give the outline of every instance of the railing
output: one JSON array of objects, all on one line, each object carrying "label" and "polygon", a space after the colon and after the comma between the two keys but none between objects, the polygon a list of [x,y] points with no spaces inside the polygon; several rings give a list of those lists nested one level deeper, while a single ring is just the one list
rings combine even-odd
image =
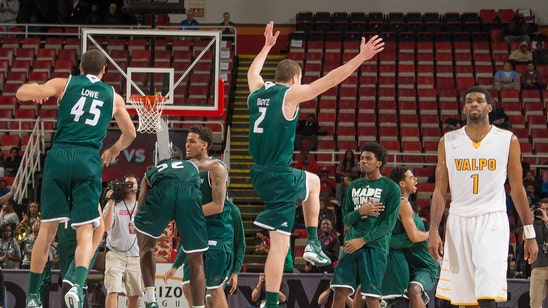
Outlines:
[{"label": "railing", "polygon": [[30,137],[23,154],[20,166],[14,180],[14,184],[16,187],[14,198],[17,203],[21,203],[24,197],[26,197],[28,193],[29,183],[34,190],[37,186],[35,178],[35,173],[42,170],[41,163],[41,155],[44,151],[45,146],[44,143],[44,133],[43,122],[38,118],[35,122],[34,126],[31,132]]},{"label": "railing", "polygon": [[[151,25],[77,25],[55,24],[12,24],[0,23],[0,36],[21,36],[25,37],[50,36],[61,36],[81,38],[81,28],[126,29],[151,29]],[[233,41],[233,47],[235,55],[237,54],[237,28],[230,26],[235,32],[234,34],[222,34],[222,37]],[[177,30],[182,31],[178,25],[166,25],[164,26],[157,26],[153,29],[172,30]],[[198,30],[222,30],[219,25],[200,25]],[[56,29],[56,28],[61,30],[60,32],[48,32],[48,29]],[[66,32],[62,30],[67,28],[72,28],[78,30]],[[8,28],[8,31],[3,30]]]}]

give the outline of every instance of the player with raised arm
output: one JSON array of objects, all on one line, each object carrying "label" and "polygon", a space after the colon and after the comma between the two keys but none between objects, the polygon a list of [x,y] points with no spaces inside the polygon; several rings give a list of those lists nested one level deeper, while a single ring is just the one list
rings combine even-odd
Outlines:
[{"label": "player with raised arm", "polygon": [[[83,298],[82,287],[87,277],[88,269],[94,250],[92,246],[93,230],[99,224],[100,216],[97,208],[102,188],[102,164],[107,166],[115,160],[121,151],[129,146],[136,136],[135,127],[125,107],[125,103],[122,97],[116,93],[112,87],[102,82],[101,79],[105,73],[106,57],[97,50],[89,50],[82,55],[80,66],[83,75],[64,78],[54,78],[43,84],[25,84],[18,89],[16,96],[21,101],[34,101],[41,104],[50,97],[58,97],[58,114],[55,135],[52,142],[52,148],[47,153],[44,165],[43,180],[41,190],[41,204],[42,224],[31,256],[29,291],[26,302],[26,307],[43,307],[37,291],[47,257],[50,245],[54,239],[59,223],[70,220],[71,227],[76,229],[77,241],[75,260],[76,265],[74,287],[64,296],[68,307],[81,307]],[[117,142],[100,155],[103,140],[113,115],[122,133]]]},{"label": "player with raised arm", "polygon": [[310,100],[340,83],[353,73],[363,62],[372,58],[383,49],[384,44],[379,36],[374,36],[368,41],[361,39],[360,52],[346,63],[330,72],[323,77],[309,84],[301,84],[302,70],[296,62],[287,59],[282,61],[277,65],[274,82],[265,82],[260,74],[268,54],[279,36],[279,31],[273,32],[274,23],[270,22],[265,28],[265,44],[252,63],[247,74],[250,93],[248,100],[248,106],[250,114],[249,143],[249,150],[254,162],[250,172],[253,187],[265,204],[265,209],[256,217],[255,224],[270,231],[271,247],[265,266],[267,307],[277,307],[278,293],[282,278],[284,261],[289,247],[289,239],[294,221],[296,201],[303,200],[303,208],[308,237],[308,241],[303,258],[316,265],[323,266],[330,264],[330,260],[321,250],[317,235],[320,183],[317,175],[288,167],[291,163],[300,103]]}]

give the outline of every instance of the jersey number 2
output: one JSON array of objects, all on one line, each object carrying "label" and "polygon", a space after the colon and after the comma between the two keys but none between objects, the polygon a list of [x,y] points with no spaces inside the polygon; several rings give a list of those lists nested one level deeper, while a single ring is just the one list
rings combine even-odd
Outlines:
[{"label": "jersey number 2", "polygon": [[[86,119],[85,124],[92,126],[97,125],[101,112],[100,108],[105,103],[99,100],[93,99],[89,112],[89,113],[93,115],[93,119]],[[74,115],[74,121],[79,122],[81,116],[85,113],[84,108],[87,97],[81,97],[71,109],[71,114]]]},{"label": "jersey number 2", "polygon": [[264,120],[266,115],[267,109],[266,107],[259,107],[258,109],[260,113],[260,115],[257,119],[254,124],[253,133],[255,133],[262,134],[264,130],[262,127],[260,127],[261,122]]}]

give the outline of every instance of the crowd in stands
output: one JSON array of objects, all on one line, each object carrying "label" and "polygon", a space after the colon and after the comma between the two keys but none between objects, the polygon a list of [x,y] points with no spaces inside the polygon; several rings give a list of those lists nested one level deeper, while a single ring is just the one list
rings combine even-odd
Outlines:
[{"label": "crowd in stands", "polygon": [[[318,136],[326,134],[314,114],[310,114],[307,119],[299,122],[294,148],[301,151],[293,167],[315,173],[319,175],[321,183],[320,238],[323,247],[334,262],[338,256],[341,236],[344,233],[341,214],[341,205],[344,201],[344,194],[349,183],[362,175],[354,151],[348,149],[339,163],[335,166],[322,166],[314,159],[314,154],[309,152],[318,150]],[[533,51],[529,47],[531,42],[528,25],[518,17],[514,23],[505,27],[505,42],[520,42],[518,49],[512,50],[502,68],[494,74],[493,88],[497,90],[547,89],[546,82],[540,71],[536,70],[536,65],[548,65],[548,49],[545,49],[542,42],[537,42]],[[0,224],[2,231],[2,237],[0,243],[0,261],[3,268],[27,268],[32,248],[29,244],[17,240],[20,235],[18,225],[24,224],[28,233],[27,241],[34,239],[40,227],[36,202],[31,203],[28,210],[18,213],[15,209],[18,205],[11,199],[3,205],[0,215]],[[67,16],[67,23],[80,23],[84,19],[89,24],[119,24],[140,22],[138,17],[122,14],[118,4],[114,2],[105,8],[96,3],[88,4],[75,0]],[[524,169],[524,185],[531,208],[535,208],[540,200],[547,195],[548,191],[543,191],[542,187],[546,185],[537,171]],[[527,263],[523,260],[522,247],[523,241],[517,242],[509,247],[509,277],[527,277]],[[7,158],[0,155],[0,176],[15,176],[21,160],[19,149],[14,147]],[[512,124],[502,108],[495,107],[490,116],[491,123],[499,127],[511,130]],[[263,232],[257,232],[255,254],[268,254],[270,246],[268,236]],[[199,24],[193,17],[191,9],[179,26],[186,29],[198,28]],[[446,131],[459,128],[461,124],[459,119],[450,118],[444,122]],[[320,269],[307,265],[304,272],[332,272],[332,269]],[[9,191],[6,181],[0,179],[0,197]],[[520,238],[519,222],[514,220],[512,231],[516,233],[516,239]],[[302,213],[296,217],[296,227],[303,226]],[[526,64],[526,70],[517,72],[516,68],[516,64]],[[509,216],[514,215],[509,204]],[[5,14],[0,9],[0,19]],[[8,0],[9,4],[19,0]]]},{"label": "crowd in stands", "polygon": [[29,3],[18,0],[7,0],[8,6],[4,7],[0,10],[0,23],[34,23],[45,24],[49,23],[53,24],[102,25],[125,25],[142,24],[145,18],[140,14],[129,14],[127,8],[127,2],[123,1],[83,1],[77,0],[56,2],[61,5],[53,5],[46,0],[42,0],[34,1],[31,6]]}]

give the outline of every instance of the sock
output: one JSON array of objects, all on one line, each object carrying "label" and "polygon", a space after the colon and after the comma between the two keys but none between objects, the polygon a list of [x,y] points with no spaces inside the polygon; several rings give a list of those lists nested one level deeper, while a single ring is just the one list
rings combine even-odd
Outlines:
[{"label": "sock", "polygon": [[86,267],[82,266],[78,266],[75,268],[74,283],[74,284],[78,284],[76,285],[82,286],[85,284],[88,272],[88,270]]},{"label": "sock", "polygon": [[144,298],[145,302],[149,303],[156,302],[155,289],[155,287],[146,287],[145,290],[144,294]]},{"label": "sock", "polygon": [[278,303],[279,293],[277,292],[272,292],[266,291],[266,303],[265,307],[278,307]]},{"label": "sock", "polygon": [[307,233],[308,241],[314,241],[314,242],[318,241],[318,228],[315,226],[307,226],[306,229]]},{"label": "sock", "polygon": [[38,294],[39,290],[39,286],[41,281],[42,275],[42,273],[38,273],[30,272],[29,281],[29,294]]}]

